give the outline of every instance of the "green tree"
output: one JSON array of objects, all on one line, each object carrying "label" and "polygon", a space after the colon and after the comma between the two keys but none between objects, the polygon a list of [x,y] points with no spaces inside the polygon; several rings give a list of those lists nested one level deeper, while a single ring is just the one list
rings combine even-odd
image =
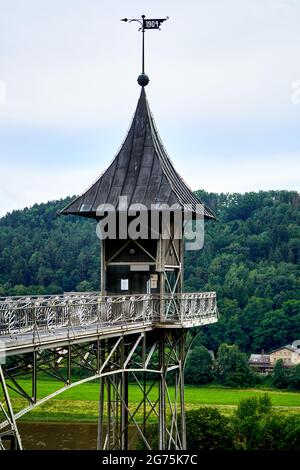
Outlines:
[{"label": "green tree", "polygon": [[229,419],[220,413],[217,409],[206,407],[186,412],[187,445],[189,450],[229,450],[234,448],[233,443],[233,435]]},{"label": "green tree", "polygon": [[212,368],[213,364],[211,356],[207,349],[203,346],[197,346],[193,348],[188,355],[187,361],[185,369],[185,382],[193,385],[206,384],[213,380],[213,372]]},{"label": "green tree", "polygon": [[218,350],[216,365],[216,377],[222,384],[233,387],[240,386],[252,386],[255,381],[255,376],[248,364],[248,359],[245,353],[240,352],[239,348],[235,345],[222,344]]},{"label": "green tree", "polygon": [[276,387],[277,388],[283,389],[287,387],[288,383],[288,374],[286,368],[284,367],[284,363],[281,359],[276,361],[272,375],[272,385]]},{"label": "green tree", "polygon": [[83,280],[85,281],[81,281],[76,287],[76,291],[80,292],[84,292],[93,291],[93,284],[89,281]]},{"label": "green tree", "polygon": [[282,309],[278,309],[266,313],[263,319],[260,324],[257,328],[254,334],[254,349],[262,350],[261,348],[269,349],[270,350],[276,347],[280,347],[288,342],[290,337],[289,334],[289,326],[290,320],[288,316],[284,313]]},{"label": "green tree", "polygon": [[288,415],[285,419],[283,426],[282,439],[280,448],[283,450],[300,450],[300,416],[295,414],[290,416]]},{"label": "green tree", "polygon": [[232,424],[234,432],[236,448],[249,450],[270,449],[274,450],[280,448],[281,442],[283,435],[283,419],[279,416],[273,413],[270,399],[268,395],[264,395],[241,400],[236,410],[232,419]]},{"label": "green tree", "polygon": [[300,390],[300,364],[298,364],[290,369],[289,373],[288,382],[288,387],[294,390]]}]

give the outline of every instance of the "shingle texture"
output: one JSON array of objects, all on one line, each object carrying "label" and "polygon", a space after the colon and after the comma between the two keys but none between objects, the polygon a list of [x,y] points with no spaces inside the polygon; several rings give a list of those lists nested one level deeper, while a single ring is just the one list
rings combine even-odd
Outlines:
[{"label": "shingle texture", "polygon": [[205,219],[217,219],[211,210],[202,204],[176,171],[164,148],[158,133],[149,106],[143,87],[130,128],[124,142],[116,156],[108,168],[91,187],[62,210],[59,214],[73,214],[88,217],[97,218],[97,208],[104,204],[111,204],[118,210],[119,196],[127,196],[128,207],[132,204],[143,204],[150,211],[154,205],[157,209],[163,204],[178,204],[182,207],[189,205],[192,212],[203,213]]}]

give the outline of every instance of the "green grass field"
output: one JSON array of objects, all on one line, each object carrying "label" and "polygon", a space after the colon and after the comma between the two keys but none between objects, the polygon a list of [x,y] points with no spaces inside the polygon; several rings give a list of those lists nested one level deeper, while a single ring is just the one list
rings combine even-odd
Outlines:
[{"label": "green grass field", "polygon": [[[185,393],[186,409],[188,410],[197,408],[201,406],[211,406],[219,408],[223,413],[230,414],[240,401],[240,399],[261,395],[267,391],[276,410],[286,413],[295,412],[300,413],[300,393],[281,391],[254,389],[232,389],[217,387],[199,387],[185,386]],[[94,421],[97,419],[98,409],[99,384],[95,382],[91,382],[73,388],[40,405],[22,418],[23,420],[40,421]],[[38,397],[41,398],[57,390],[58,384],[53,381],[44,380],[39,382],[38,387]],[[132,409],[140,402],[142,395],[138,386],[131,384],[129,392],[129,399]],[[17,410],[23,408],[25,404],[25,400],[19,397],[13,390],[11,394],[13,406]],[[18,381],[29,393],[30,387],[30,381],[23,379]],[[153,389],[148,396],[155,401],[158,392],[157,389]],[[170,386],[170,396],[174,395],[174,389]]]}]

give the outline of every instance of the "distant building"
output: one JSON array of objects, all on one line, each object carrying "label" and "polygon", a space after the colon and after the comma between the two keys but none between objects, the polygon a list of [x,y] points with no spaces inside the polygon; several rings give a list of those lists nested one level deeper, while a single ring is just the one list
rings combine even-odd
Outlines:
[{"label": "distant building", "polygon": [[249,361],[249,365],[255,369],[260,372],[267,372],[273,369],[275,365],[278,360],[282,360],[285,367],[291,367],[300,364],[300,340],[295,340],[291,345],[289,344],[276,349],[272,351],[268,354],[260,353],[262,354],[251,354]]},{"label": "distant building", "polygon": [[262,372],[266,372],[271,369],[270,358],[271,357],[267,354],[251,354],[249,361],[249,365],[257,370],[257,371]]},{"label": "distant building", "polygon": [[295,347],[292,345],[287,345],[280,348],[278,348],[270,352],[270,360],[271,366],[274,366],[277,361],[281,359],[286,367],[294,366],[295,365],[300,364],[300,349],[299,347]]}]

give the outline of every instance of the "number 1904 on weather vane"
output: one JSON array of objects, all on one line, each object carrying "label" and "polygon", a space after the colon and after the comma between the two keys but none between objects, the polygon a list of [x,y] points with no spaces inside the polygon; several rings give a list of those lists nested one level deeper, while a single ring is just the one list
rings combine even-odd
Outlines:
[{"label": "number 1904 on weather vane", "polygon": [[156,19],[146,19],[145,15],[141,15],[141,19],[133,19],[123,18],[121,21],[132,23],[130,22],[138,22],[141,26],[138,30],[142,32],[142,73],[138,78],[138,83],[142,86],[146,86],[149,82],[149,78],[145,73],[145,69],[144,38],[144,34],[145,30],[151,30],[156,29],[160,30],[160,27],[163,22],[169,19],[169,17]]}]

